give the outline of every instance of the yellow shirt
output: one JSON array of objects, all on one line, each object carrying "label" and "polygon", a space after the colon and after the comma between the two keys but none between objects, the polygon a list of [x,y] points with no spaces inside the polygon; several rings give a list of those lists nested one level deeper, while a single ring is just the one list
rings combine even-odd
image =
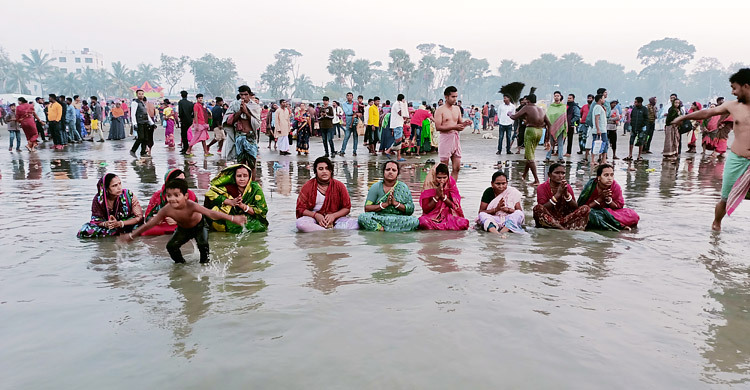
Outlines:
[{"label": "yellow shirt", "polygon": [[377,106],[373,104],[373,105],[369,106],[368,113],[368,121],[367,125],[378,126],[379,126],[379,110]]},{"label": "yellow shirt", "polygon": [[48,112],[47,117],[48,121],[60,121],[62,117],[62,107],[59,103],[55,102],[48,107]]}]

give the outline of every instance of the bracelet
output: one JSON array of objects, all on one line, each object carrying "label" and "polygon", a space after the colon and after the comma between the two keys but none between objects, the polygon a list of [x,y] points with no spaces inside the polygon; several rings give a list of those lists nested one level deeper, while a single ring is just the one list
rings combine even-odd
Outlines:
[{"label": "bracelet", "polygon": [[125,224],[124,225],[124,221],[120,221],[121,223],[121,228],[124,228]]},{"label": "bracelet", "polygon": [[131,232],[130,234],[129,232],[129,237],[132,241],[134,239]]},{"label": "bracelet", "polygon": [[438,201],[437,197],[433,196],[432,198],[433,202],[437,203]]},{"label": "bracelet", "polygon": [[613,201],[612,198],[608,198],[608,201],[606,198],[605,201],[607,204],[613,203],[611,202]]},{"label": "bracelet", "polygon": [[594,201],[597,205],[601,205],[601,204],[598,200],[594,200]]},{"label": "bracelet", "polygon": [[565,199],[566,202],[570,202],[572,199],[572,195],[568,194],[568,195]]},{"label": "bracelet", "polygon": [[446,201],[447,199],[447,195],[444,195],[443,197],[443,201]]},{"label": "bracelet", "polygon": [[399,203],[398,201],[397,204],[395,207],[398,209],[401,205],[400,201]]},{"label": "bracelet", "polygon": [[230,220],[233,224],[234,223],[234,219],[232,218],[235,216],[230,216]]},{"label": "bracelet", "polygon": [[244,212],[245,211],[247,214],[249,211],[249,205],[248,207],[246,204]]},{"label": "bracelet", "polygon": [[557,206],[557,202],[554,199],[554,195],[549,201],[555,206]]},{"label": "bracelet", "polygon": [[380,204],[379,202],[379,206],[382,211],[383,209],[384,211],[385,207],[383,207],[382,203],[383,205],[382,201]]},{"label": "bracelet", "polygon": [[556,196],[553,195],[552,198],[553,204],[557,204],[555,203],[558,202],[558,198],[557,200]]}]

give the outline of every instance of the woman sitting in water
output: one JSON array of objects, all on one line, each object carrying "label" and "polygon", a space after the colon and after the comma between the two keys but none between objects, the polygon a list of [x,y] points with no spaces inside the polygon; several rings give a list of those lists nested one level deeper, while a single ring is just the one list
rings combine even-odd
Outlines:
[{"label": "woman sitting in water", "polygon": [[[244,215],[247,219],[244,225],[244,231],[255,232],[262,232],[267,230],[268,222],[266,218],[268,209],[262,189],[258,183],[252,180],[252,169],[245,164],[236,164],[223,169],[216,177],[211,180],[209,188],[205,195],[204,207],[229,215]],[[209,228],[220,232],[239,233],[243,232],[243,226],[224,220],[209,220]]]},{"label": "woman sitting in water", "polygon": [[[157,214],[162,208],[168,204],[165,188],[167,182],[176,179],[185,179],[185,175],[183,171],[179,169],[174,169],[167,172],[164,179],[164,184],[161,189],[154,193],[151,198],[146,211],[144,222],[147,222]],[[175,221],[172,218],[166,217],[164,221],[150,229],[140,234],[143,236],[155,236],[159,235],[172,234],[175,230],[177,226]],[[187,195],[189,201],[197,202],[197,198],[193,191],[188,190]]]},{"label": "woman sitting in water", "polygon": [[588,224],[587,228],[593,230],[608,230],[612,231],[629,230],[637,226],[639,219],[639,215],[633,210],[624,207],[625,203],[620,186],[614,179],[614,171],[612,166],[608,164],[598,166],[596,178],[592,178],[585,186],[578,200],[578,204],[582,207],[590,207],[590,212],[588,218]]},{"label": "woman sitting in water", "polygon": [[90,222],[84,224],[77,234],[78,238],[93,238],[113,236],[132,231],[135,225],[139,224],[142,219],[143,211],[136,197],[131,191],[122,188],[122,182],[116,174],[108,173],[97,182],[97,194],[92,201],[92,214]]},{"label": "woman sitting in water", "polygon": [[315,177],[309,180],[301,189],[297,200],[296,213],[297,218],[296,227],[301,232],[311,232],[329,229],[358,229],[358,224],[356,220],[348,217],[351,207],[351,201],[346,186],[341,182],[332,178],[333,165],[330,159],[326,157],[318,157],[313,164]]},{"label": "woman sitting in water", "polygon": [[359,223],[362,229],[373,231],[401,232],[415,230],[419,224],[419,218],[412,216],[414,208],[411,192],[406,184],[397,180],[400,170],[400,165],[394,161],[388,161],[383,166],[383,180],[377,182],[370,187],[365,206],[365,212],[359,215]]},{"label": "woman sitting in water", "polygon": [[522,195],[518,190],[513,187],[508,185],[507,175],[501,171],[496,171],[492,177],[491,186],[485,190],[482,196],[478,216],[476,222],[486,231],[494,233],[504,233],[510,231],[516,233],[524,233],[523,226],[525,218],[521,203]]},{"label": "woman sitting in water", "polygon": [[573,188],[565,181],[565,166],[558,163],[551,165],[548,171],[549,179],[537,188],[537,204],[533,209],[533,216],[537,227],[548,228],[553,228],[565,230],[585,230],[588,221],[590,208],[585,205],[579,207],[574,198]]},{"label": "woman sitting in water", "polygon": [[430,171],[423,185],[423,190],[420,196],[420,204],[424,213],[419,219],[419,228],[427,230],[467,230],[470,222],[465,218],[460,204],[461,198],[455,180],[449,174],[449,170],[446,164],[441,163]]}]

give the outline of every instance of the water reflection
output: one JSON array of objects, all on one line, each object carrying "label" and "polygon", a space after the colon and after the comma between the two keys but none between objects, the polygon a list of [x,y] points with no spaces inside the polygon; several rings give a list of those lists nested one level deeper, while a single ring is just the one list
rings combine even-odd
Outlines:
[{"label": "water reflection", "polygon": [[431,234],[420,234],[419,241],[421,248],[418,252],[418,258],[425,263],[430,270],[440,273],[455,272],[461,270],[456,261],[461,255],[463,250],[458,246],[453,246],[448,244],[455,244],[468,234],[465,230],[460,232],[427,232]]}]

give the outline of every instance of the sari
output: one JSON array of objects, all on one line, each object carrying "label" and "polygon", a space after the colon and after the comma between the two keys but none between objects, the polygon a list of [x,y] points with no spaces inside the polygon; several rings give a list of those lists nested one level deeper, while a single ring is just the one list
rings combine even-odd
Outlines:
[{"label": "sari", "polygon": [[[401,181],[397,181],[392,190],[395,200],[405,206],[404,213],[393,206],[389,206],[382,210],[375,212],[365,212],[359,215],[358,219],[360,227],[365,230],[372,231],[401,232],[415,230],[419,224],[419,219],[413,216],[414,206],[411,193],[407,185]],[[382,179],[369,188],[366,205],[371,205],[385,202],[389,196],[384,190]]]},{"label": "sari", "polygon": [[423,215],[418,218],[420,228],[427,230],[467,230],[469,226],[469,220],[465,218],[461,206],[461,197],[454,179],[449,175],[444,190],[444,194],[453,204],[455,208],[451,208],[448,203],[442,199],[438,199],[435,207],[428,213],[424,213],[426,206],[437,194],[436,190],[437,186],[435,168],[432,168],[429,173],[424,183],[424,188],[420,195],[420,205],[423,209]]},{"label": "sari", "polygon": [[431,132],[430,119],[424,119],[421,125],[422,129],[420,135],[421,136],[420,145],[421,151],[427,152],[431,152]]},{"label": "sari", "polygon": [[[558,200],[557,204],[551,211],[544,206],[553,196],[549,179],[537,187],[537,204],[533,209],[533,217],[537,227],[544,228],[559,228],[560,226],[568,230],[585,230],[589,219],[589,206],[583,206],[574,208],[562,200]],[[574,198],[573,188],[568,183],[567,188],[567,193]]]},{"label": "sari", "polygon": [[[168,204],[166,197],[166,184],[171,178],[171,176],[179,169],[172,169],[165,174],[164,179],[164,184],[161,189],[155,192],[152,196],[147,207],[144,219],[144,223],[147,222],[157,214],[162,208]],[[160,224],[155,226],[141,234],[143,236],[155,236],[169,234],[173,233],[176,229],[177,225],[171,225],[164,220]],[[188,190],[187,196],[189,200],[197,203],[197,198],[195,194],[192,190]]]},{"label": "sari", "polygon": [[108,140],[121,140],[126,138],[124,127],[124,113],[122,109],[116,107],[112,109],[111,114],[112,114],[109,132],[108,136]]},{"label": "sari", "polygon": [[[205,195],[204,207],[229,215],[245,215],[247,219],[244,230],[252,232],[262,232],[267,230],[268,222],[266,218],[268,208],[261,186],[255,181],[250,181],[241,194],[235,180],[235,171],[240,167],[246,168],[249,172],[253,172],[251,168],[242,164],[236,164],[223,169],[216,177],[211,180],[209,188]],[[243,227],[230,221],[220,220],[216,221],[208,219],[210,229],[221,232],[239,233],[243,231]],[[254,215],[245,213],[242,209],[232,206],[223,204],[224,200],[237,198],[241,197],[243,203],[253,209]]]},{"label": "sari", "polygon": [[165,146],[172,148],[175,146],[174,134],[175,122],[175,118],[174,109],[168,106],[163,110],[163,115],[166,120],[165,135]]},{"label": "sari", "polygon": [[36,145],[37,143],[38,133],[35,120],[33,115],[34,111],[34,106],[29,103],[18,104],[16,108],[16,115],[17,121],[20,125],[27,139],[28,143]]},{"label": "sari", "polygon": [[124,221],[135,217],[140,219],[143,214],[142,209],[135,195],[129,190],[123,189],[121,193],[116,199],[111,208],[109,207],[106,194],[105,182],[106,174],[97,182],[97,193],[92,202],[92,215],[90,221],[82,226],[77,235],[78,238],[94,238],[116,236],[120,234],[133,231],[135,226],[132,225],[119,228],[108,229],[99,225],[99,223],[107,221],[112,217],[119,221]]},{"label": "sari", "polygon": [[680,142],[679,127],[670,123],[680,115],[680,111],[672,106],[668,112],[666,120],[665,135],[663,154],[664,157],[675,157],[678,153]]},{"label": "sari", "polygon": [[296,149],[298,153],[303,153],[307,154],[309,151],[309,141],[311,133],[309,123],[309,116],[306,111],[301,110],[296,112],[295,118],[297,129],[297,147]]},{"label": "sari", "polygon": [[[612,192],[612,199],[618,208],[590,208],[589,219],[586,229],[595,230],[602,230],[619,231],[627,227],[636,227],[639,221],[639,216],[634,210],[624,207],[625,202],[621,188],[617,182],[613,181],[611,188]],[[592,178],[585,186],[577,202],[579,206],[586,205],[590,199],[594,199],[598,198],[599,194],[597,186],[598,182],[596,178]]]},{"label": "sari", "polygon": [[[476,222],[487,232],[493,225],[496,229],[500,230],[504,227],[515,233],[524,233],[523,227],[525,216],[523,210],[517,210],[509,214],[503,211],[499,210],[494,214],[490,214],[486,212],[480,212],[477,217]],[[505,191],[496,196],[493,200],[488,203],[488,209],[493,209],[497,207],[502,199],[505,206],[510,208],[514,208],[516,204],[521,202],[523,197],[520,191],[509,185]],[[491,186],[484,192],[494,191]]]}]

